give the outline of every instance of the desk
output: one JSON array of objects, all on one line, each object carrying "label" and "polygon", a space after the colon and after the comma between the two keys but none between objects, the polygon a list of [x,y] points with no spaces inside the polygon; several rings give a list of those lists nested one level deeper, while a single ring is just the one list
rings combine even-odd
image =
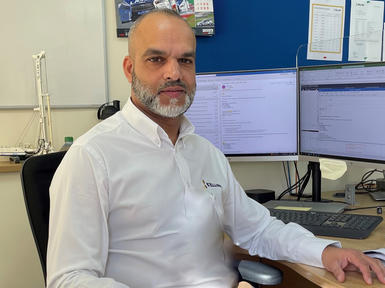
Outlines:
[{"label": "desk", "polygon": [[21,170],[22,164],[23,163],[16,163],[9,161],[0,161],[0,173],[9,172],[19,172]]},{"label": "desk", "polygon": [[[262,261],[278,267],[284,272],[284,283],[276,287],[294,287],[298,288],[302,287],[306,288],[315,287],[331,287],[336,288],[343,287],[356,288],[365,286],[365,282],[364,282],[361,274],[357,272],[346,272],[346,279],[344,283],[337,282],[332,274],[323,269],[301,264],[290,263],[286,261],[274,261],[262,259]],[[385,219],[371,234],[367,239],[358,240],[352,239],[324,237],[324,238],[335,239],[341,242],[344,248],[352,248],[362,250],[375,249],[380,248],[385,246]],[[356,195],[357,205],[350,208],[359,207],[373,206],[380,205],[385,205],[384,201],[375,202],[368,194]],[[235,258],[254,259],[257,257],[248,256],[248,252],[238,247],[234,247]],[[348,213],[376,215],[376,209],[369,209],[353,211]],[[374,279],[373,285],[366,287],[385,287],[385,285],[380,283],[377,279]],[[326,198],[333,199],[341,201],[341,198],[334,198],[330,195],[334,194],[330,192],[322,194]]]}]

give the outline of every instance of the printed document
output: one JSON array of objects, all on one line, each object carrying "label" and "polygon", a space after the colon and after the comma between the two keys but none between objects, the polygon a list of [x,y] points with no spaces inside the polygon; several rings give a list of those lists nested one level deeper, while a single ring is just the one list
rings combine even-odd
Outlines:
[{"label": "printed document", "polygon": [[329,60],[342,61],[343,41],[344,22],[345,8],[345,0],[310,0],[309,21],[308,42],[307,59],[318,60]]},{"label": "printed document", "polygon": [[348,61],[381,61],[382,35],[384,8],[384,1],[351,0],[351,7],[350,33],[349,44],[349,52]]}]

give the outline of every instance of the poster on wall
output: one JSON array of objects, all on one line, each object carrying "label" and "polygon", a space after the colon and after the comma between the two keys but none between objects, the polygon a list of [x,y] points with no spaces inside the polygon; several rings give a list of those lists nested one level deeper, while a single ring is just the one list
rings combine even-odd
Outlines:
[{"label": "poster on wall", "polygon": [[382,43],[383,33],[384,5],[384,1],[351,0],[350,32],[348,61],[381,61]]},{"label": "poster on wall", "polygon": [[172,9],[178,12],[194,30],[197,36],[213,36],[215,31],[214,18],[213,0],[115,0],[116,19],[117,27],[117,37],[127,37],[130,28],[137,18],[146,13],[154,9]]},{"label": "poster on wall", "polygon": [[309,19],[308,37],[307,60],[324,60],[341,61],[343,53],[343,39],[345,7],[345,0],[310,0]]}]

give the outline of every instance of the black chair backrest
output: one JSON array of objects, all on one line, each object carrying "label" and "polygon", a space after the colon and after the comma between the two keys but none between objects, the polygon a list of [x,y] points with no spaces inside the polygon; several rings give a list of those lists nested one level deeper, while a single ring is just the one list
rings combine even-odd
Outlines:
[{"label": "black chair backrest", "polygon": [[37,248],[44,277],[44,280],[46,277],[46,256],[48,239],[49,217],[50,200],[49,195],[49,188],[54,174],[62,159],[66,152],[64,151],[29,157],[24,163],[21,172],[21,180],[26,208],[31,228]]}]

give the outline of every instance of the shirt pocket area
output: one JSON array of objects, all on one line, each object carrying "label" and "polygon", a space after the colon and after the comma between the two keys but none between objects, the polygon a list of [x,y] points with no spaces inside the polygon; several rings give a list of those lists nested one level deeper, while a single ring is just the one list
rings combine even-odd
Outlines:
[{"label": "shirt pocket area", "polygon": [[223,225],[223,221],[222,221],[224,216],[223,199],[223,194],[222,187],[207,187],[206,190],[210,199],[211,199],[214,209],[218,217],[218,219],[221,224],[222,227]]}]

